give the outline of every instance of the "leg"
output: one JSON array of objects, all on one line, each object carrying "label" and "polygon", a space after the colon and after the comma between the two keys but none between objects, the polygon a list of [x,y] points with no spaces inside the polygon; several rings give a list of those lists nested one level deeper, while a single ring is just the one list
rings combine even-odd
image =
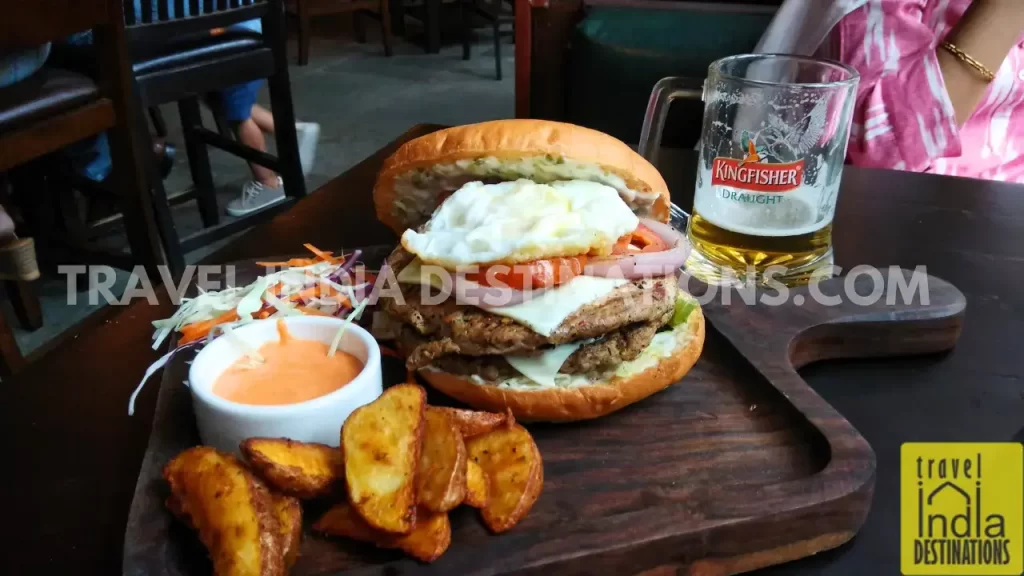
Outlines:
[{"label": "leg", "polygon": [[[299,149],[299,154],[303,175],[308,176],[311,172],[315,161],[320,131],[320,125],[313,122],[296,122],[295,126]],[[270,111],[256,103],[252,109],[252,119],[265,134],[276,135],[275,126],[273,115]]]},{"label": "leg", "polygon": [[459,6],[462,43],[463,52],[462,57],[463,60],[469,60],[471,56],[470,40],[471,32],[471,7],[469,4],[474,0],[459,0],[458,4]]},{"label": "leg", "polygon": [[263,133],[272,135],[276,133],[273,116],[271,112],[259,104],[255,104],[252,108],[250,116]]},{"label": "leg", "polygon": [[208,153],[207,145],[191,134],[193,130],[202,127],[202,122],[198,100],[195,96],[182,100],[178,103],[189,164],[197,194],[197,201],[200,214],[204,227],[211,227],[218,224],[219,218],[216,195]]},{"label": "leg", "polygon": [[[216,101],[215,106],[228,124],[232,127],[235,136],[240,143],[261,152],[266,152],[266,141],[262,130],[253,116],[254,109],[260,116],[260,111],[256,105],[257,95],[263,81],[255,81],[230,87],[218,93],[212,100]],[[273,188],[277,188],[277,174],[272,170],[254,163],[249,163],[254,180],[262,184]]]},{"label": "leg", "polygon": [[380,0],[379,8],[382,37],[386,57],[391,57],[393,52],[392,47],[393,39],[391,29],[391,20],[389,10],[389,4],[390,0]]},{"label": "leg", "polygon": [[308,64],[309,57],[311,17],[307,4],[308,0],[295,0],[297,13],[298,25],[298,62],[300,66],[304,66]]},{"label": "leg", "polygon": [[[239,142],[249,147],[262,152],[266,152],[266,141],[263,133],[252,117],[237,124],[235,130]],[[277,186],[278,175],[272,170],[263,166],[253,163],[249,163],[254,179],[265,186],[273,188]]]}]

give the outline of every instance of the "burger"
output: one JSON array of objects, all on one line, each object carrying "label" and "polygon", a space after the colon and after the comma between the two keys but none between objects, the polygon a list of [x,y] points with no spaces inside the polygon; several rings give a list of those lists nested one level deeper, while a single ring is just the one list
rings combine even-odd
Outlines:
[{"label": "burger", "polygon": [[603,133],[568,124],[535,120],[504,120],[445,129],[406,143],[384,162],[373,193],[378,218],[401,236],[401,243],[388,259],[386,274],[394,275],[394,289],[380,291],[378,303],[409,369],[417,371],[434,388],[475,408],[496,411],[510,410],[521,420],[571,421],[598,417],[632,404],[680,380],[695,365],[704,341],[704,319],[698,304],[679,284],[677,275],[689,252],[685,239],[668,224],[670,200],[666,184],[655,168],[625,144]]}]

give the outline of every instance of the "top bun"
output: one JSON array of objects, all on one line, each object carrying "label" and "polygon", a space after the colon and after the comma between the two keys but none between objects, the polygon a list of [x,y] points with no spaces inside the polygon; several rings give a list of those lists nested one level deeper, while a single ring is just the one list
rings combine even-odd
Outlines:
[{"label": "top bun", "polygon": [[443,198],[442,194],[455,190],[468,181],[492,179],[504,181],[526,178],[541,182],[574,179],[597,181],[616,188],[625,201],[640,215],[664,222],[668,222],[670,201],[667,185],[656,168],[620,140],[600,132],[571,124],[541,120],[516,119],[494,121],[455,127],[431,133],[406,143],[384,162],[374,189],[374,200],[378,218],[398,234],[425,223]]}]

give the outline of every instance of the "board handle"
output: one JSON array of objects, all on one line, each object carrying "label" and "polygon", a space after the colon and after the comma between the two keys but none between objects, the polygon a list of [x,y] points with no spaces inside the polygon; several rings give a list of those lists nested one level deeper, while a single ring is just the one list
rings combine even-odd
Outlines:
[{"label": "board handle", "polygon": [[873,269],[856,275],[831,278],[812,286],[802,287],[798,293],[805,295],[805,323],[792,326],[797,330],[790,344],[789,358],[795,368],[823,359],[898,356],[940,352],[954,348],[960,333],[967,301],[964,296],[953,284],[919,270],[915,271],[895,267],[888,269]]},{"label": "board handle", "polygon": [[726,300],[721,292],[704,304],[705,312],[712,324],[748,357],[753,356],[772,364],[785,358],[795,368],[823,359],[898,356],[939,352],[953,348],[960,332],[966,307],[966,298],[955,286],[922,270],[914,271],[893,267],[888,269],[868,269],[849,275],[825,279],[813,285],[788,289],[784,300],[778,292],[762,292],[742,298],[735,288]]}]

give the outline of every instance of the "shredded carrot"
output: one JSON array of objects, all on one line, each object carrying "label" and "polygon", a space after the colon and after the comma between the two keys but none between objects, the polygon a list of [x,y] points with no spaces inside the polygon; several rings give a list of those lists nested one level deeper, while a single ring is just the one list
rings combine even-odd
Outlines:
[{"label": "shredded carrot", "polygon": [[308,243],[305,243],[304,247],[322,260],[334,264],[338,264],[344,262],[344,258],[337,258],[333,257],[331,252],[325,252]]},{"label": "shredded carrot", "polygon": [[345,261],[344,257],[334,257],[332,251],[324,251],[319,249],[311,244],[307,243],[303,246],[314,254],[316,258],[293,258],[286,261],[278,262],[256,262],[257,265],[263,267],[304,267],[312,265],[318,262],[328,262],[334,264],[340,264]]},{"label": "shredded carrot", "polygon": [[263,267],[302,267],[309,266],[317,262],[313,259],[307,258],[293,258],[289,260],[281,262],[257,262],[256,265]]},{"label": "shredded carrot", "polygon": [[209,334],[210,330],[217,325],[235,321],[238,317],[235,310],[230,310],[213,319],[195,323],[184,326],[179,329],[182,335],[178,343],[179,345],[194,341],[204,337]]},{"label": "shredded carrot", "polygon": [[391,348],[386,346],[381,345],[379,346],[382,356],[388,356],[404,360],[404,357],[395,350]]},{"label": "shredded carrot", "polygon": [[306,315],[319,316],[331,317],[332,315],[314,308],[303,306],[297,306],[296,309]]},{"label": "shredded carrot", "polygon": [[289,300],[293,302],[301,300],[306,301],[316,297],[319,295],[319,286],[314,286],[309,288],[304,289],[290,297]]}]

